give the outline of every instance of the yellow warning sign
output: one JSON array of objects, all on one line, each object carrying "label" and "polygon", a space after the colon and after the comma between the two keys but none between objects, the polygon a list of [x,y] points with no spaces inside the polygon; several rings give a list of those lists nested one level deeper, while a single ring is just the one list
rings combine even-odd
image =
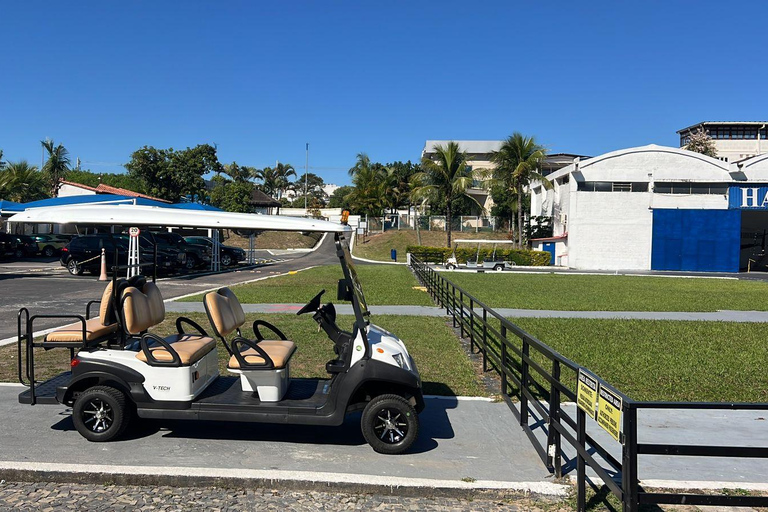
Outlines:
[{"label": "yellow warning sign", "polygon": [[590,417],[595,418],[598,398],[598,382],[595,377],[587,373],[581,368],[578,375],[577,396],[577,405]]},{"label": "yellow warning sign", "polygon": [[599,389],[598,411],[597,420],[598,424],[605,430],[615,439],[620,442],[622,423],[622,400],[619,395],[602,384]]}]

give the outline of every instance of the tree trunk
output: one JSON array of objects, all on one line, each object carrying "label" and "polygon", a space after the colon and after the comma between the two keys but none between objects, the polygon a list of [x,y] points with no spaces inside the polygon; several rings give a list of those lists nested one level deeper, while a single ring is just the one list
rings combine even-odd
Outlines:
[{"label": "tree trunk", "polygon": [[519,239],[518,246],[521,249],[523,249],[523,194],[522,187],[518,187],[518,241]]},{"label": "tree trunk", "polygon": [[452,198],[447,196],[446,217],[447,243],[447,248],[451,248],[452,244],[451,243],[451,237],[452,233],[451,224],[451,212],[452,214],[451,206]]}]

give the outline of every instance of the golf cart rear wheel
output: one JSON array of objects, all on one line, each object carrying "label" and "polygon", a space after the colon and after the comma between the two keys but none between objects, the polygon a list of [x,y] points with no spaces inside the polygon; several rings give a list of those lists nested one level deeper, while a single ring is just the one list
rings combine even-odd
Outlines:
[{"label": "golf cart rear wheel", "polygon": [[449,264],[446,265],[446,269],[449,270],[454,270],[456,268],[455,265],[449,263]]},{"label": "golf cart rear wheel", "polygon": [[417,413],[411,404],[402,397],[397,395],[381,395],[369,402],[363,412],[361,422],[362,433],[366,440],[376,452],[386,454],[399,454],[408,450],[418,436],[419,428],[419,422]]},{"label": "golf cart rear wheel", "polygon": [[126,406],[126,399],[123,393],[116,389],[105,386],[95,386],[83,392],[77,399],[73,407],[73,421],[78,432],[86,439],[93,442],[103,442],[110,441],[121,435],[129,423],[129,410]]},{"label": "golf cart rear wheel", "polygon": [[83,269],[78,263],[75,259],[70,259],[67,264],[67,269],[71,275],[82,275],[83,271]]},{"label": "golf cart rear wheel", "polygon": [[497,271],[502,271],[504,270],[504,266],[499,264],[499,265],[494,266],[494,270]]}]

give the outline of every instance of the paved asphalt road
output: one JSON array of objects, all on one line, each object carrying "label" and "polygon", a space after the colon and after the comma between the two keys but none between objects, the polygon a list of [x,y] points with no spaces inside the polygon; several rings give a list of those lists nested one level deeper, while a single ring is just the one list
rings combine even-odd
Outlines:
[{"label": "paved asphalt road", "polygon": [[[95,275],[72,276],[55,260],[42,261],[37,259],[8,263],[0,263],[0,340],[15,337],[18,309],[26,306],[32,314],[85,314],[85,305],[91,300],[99,299],[106,284],[98,281]],[[162,290],[166,299],[225,285],[231,285],[276,273],[282,273],[312,266],[338,263],[335,253],[333,237],[329,235],[323,241],[321,246],[314,252],[300,252],[273,257],[267,252],[258,253],[257,258],[275,258],[283,261],[254,268],[230,271],[214,275],[196,275],[173,277],[162,280]],[[41,320],[33,324],[36,331],[69,323],[73,320]]]}]

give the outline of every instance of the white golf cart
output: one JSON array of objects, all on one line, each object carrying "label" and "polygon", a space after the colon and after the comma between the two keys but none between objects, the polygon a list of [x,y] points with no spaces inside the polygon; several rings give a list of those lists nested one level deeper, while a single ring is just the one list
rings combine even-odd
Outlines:
[{"label": "white golf cart", "polygon": [[[505,245],[515,243],[509,240],[491,240],[470,239],[466,240],[455,240],[452,255],[445,261],[445,269],[452,270],[459,268],[483,271],[487,270],[502,271],[506,269],[510,269],[517,264],[513,261],[497,258],[497,245]],[[471,244],[476,245],[476,253],[474,261],[468,259],[466,263],[459,263],[456,256],[456,250],[459,244]],[[483,244],[493,245],[492,254],[480,261],[480,251]]]},{"label": "white golf cart", "polygon": [[[176,335],[161,336],[151,331],[166,318],[162,295],[154,280],[137,274],[125,280],[117,277],[119,267],[113,267],[113,276],[100,301],[92,301],[85,307],[86,315],[53,315],[75,322],[35,339],[34,321],[51,315],[36,315],[23,307],[18,314],[19,379],[30,388],[19,395],[21,404],[61,404],[72,407],[73,422],[80,434],[90,441],[110,441],[123,433],[131,417],[318,425],[341,425],[349,411],[363,410],[361,424],[364,437],[376,452],[394,454],[407,450],[419,434],[418,414],[424,407],[419,372],[401,339],[371,323],[364,294],[349,252],[348,239],[352,233],[350,226],[317,220],[219,212],[173,210],[143,206],[113,204],[31,209],[11,217],[10,222],[135,227],[181,226],[194,228],[291,231],[332,233],[344,278],[338,281],[338,299],[352,302],[355,320],[349,331],[337,326],[334,304],[321,304],[322,290],[297,313],[309,313],[329,337],[335,354],[325,366],[330,377],[322,379],[291,378],[289,361],[297,349],[301,350],[302,340],[288,340],[280,329],[260,319],[252,324],[252,334],[244,332],[245,316],[236,296],[226,287],[206,294],[203,301],[214,334],[188,318],[176,318]],[[67,348],[72,369],[44,382],[35,382],[35,351]],[[233,376],[219,375],[217,337],[230,357],[226,368]],[[90,308],[98,303],[99,315],[90,319]]]}]

